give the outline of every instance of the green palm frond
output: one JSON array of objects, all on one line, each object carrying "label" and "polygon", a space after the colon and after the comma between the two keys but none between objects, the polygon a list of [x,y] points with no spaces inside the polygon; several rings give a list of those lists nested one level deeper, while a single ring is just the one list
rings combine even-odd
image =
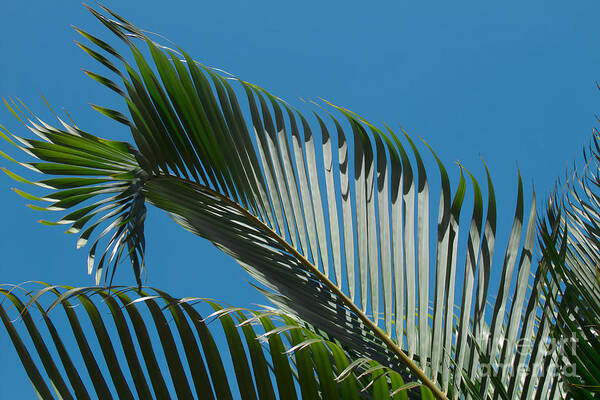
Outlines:
[{"label": "green palm frond", "polygon": [[541,223],[540,236],[549,274],[549,282],[547,286],[555,290],[548,295],[554,305],[552,317],[555,321],[552,333],[554,341],[559,348],[559,356],[555,362],[564,375],[568,395],[572,398],[593,398],[593,392],[600,392],[600,229],[599,163],[600,159],[599,134],[595,131],[593,137],[593,143],[588,152],[584,152],[585,165],[580,174],[574,173],[572,178],[568,181],[562,197],[555,196],[547,207],[546,217]]},{"label": "green palm frond", "polygon": [[[469,173],[474,199],[468,228],[459,222],[467,187],[462,171],[454,190],[447,169],[431,149],[442,177],[436,235],[431,235],[429,172],[416,145],[407,134],[404,143],[391,129],[381,130],[349,110],[331,105],[324,114],[315,113],[315,124],[285,101],[250,83],[198,64],[182,50],[161,46],[125,19],[106,9],[106,15],[90,11],[129,48],[134,59],[131,63],[106,42],[79,30],[98,50],[80,43],[80,47],[110,70],[115,79],[91,72],[87,75],[124,97],[130,116],[95,105],[96,110],[130,127],[137,148],[102,141],[64,122],[62,130],[24,118],[25,124],[45,141],[33,142],[18,137],[19,146],[46,163],[27,164],[44,173],[83,176],[69,181],[69,189],[42,197],[54,202],[47,209],[71,209],[85,188],[86,201],[101,194],[105,183],[120,185],[118,195],[102,199],[103,208],[78,208],[58,223],[69,223],[86,240],[100,221],[109,225],[102,233],[115,232],[99,261],[94,255],[97,241],[91,248],[90,268],[95,266],[97,280],[112,274],[122,253],[130,255],[138,283],[142,265],[144,200],[170,213],[182,227],[206,239],[238,261],[264,288],[260,290],[280,309],[317,334],[340,343],[353,358],[373,360],[405,376],[408,372],[438,398],[459,397],[467,385],[485,396],[500,396],[507,390],[513,399],[525,390],[516,367],[528,366],[531,376],[539,375],[554,355],[540,350],[550,336],[548,313],[538,320],[545,299],[542,295],[546,276],[537,272],[529,299],[526,295],[532,269],[536,217],[535,194],[528,212],[525,208],[522,182],[519,175],[517,204],[502,266],[493,264],[496,235],[496,200],[489,172],[486,208],[479,182]],[[490,275],[500,274],[491,322],[485,320]],[[102,144],[92,146],[89,159],[77,154],[79,142],[64,146],[60,140],[78,141],[80,137]],[[538,347],[525,353],[516,347],[519,339],[535,340]],[[468,236],[465,259],[458,259],[459,236]],[[541,393],[544,389],[535,379],[526,387]],[[56,180],[49,180],[44,184],[55,189]],[[456,303],[461,303],[459,316],[453,312]],[[121,195],[128,199],[121,210]],[[464,263],[464,277],[457,273]],[[124,158],[114,160],[113,152]],[[241,93],[247,102],[237,100]]]},{"label": "green palm frond", "polygon": [[[245,399],[296,399],[358,399],[361,395],[376,399],[404,399],[406,395],[404,382],[398,374],[388,372],[381,380],[382,366],[377,366],[374,372],[352,366],[346,353],[335,344],[324,342],[281,313],[224,307],[211,300],[192,298],[177,299],[158,289],[118,287],[109,289],[97,287],[75,288],[64,286],[47,286],[33,291],[25,290],[30,285],[1,289],[0,317],[40,398],[87,399],[91,398],[150,399],[154,398]],[[213,336],[220,331],[225,338],[226,346],[219,346]],[[201,306],[213,312],[204,318],[197,309]],[[33,345],[33,351],[24,344],[30,341]],[[233,368],[226,361],[230,358]]]},{"label": "green palm frond", "polygon": [[[42,140],[34,140],[12,135],[0,125],[0,135],[20,149],[43,162],[18,163],[31,170],[60,177],[38,181],[32,184],[53,191],[50,195],[39,198],[15,188],[16,193],[29,200],[51,203],[45,207],[30,205],[35,210],[73,210],[56,222],[39,221],[49,225],[71,225],[66,233],[79,233],[77,247],[84,246],[98,227],[105,221],[111,222],[95,239],[90,248],[88,259],[88,274],[96,267],[96,284],[100,281],[106,267],[118,264],[126,247],[139,285],[144,263],[145,242],[144,238],[145,202],[141,188],[149,175],[137,165],[145,165],[141,155],[129,144],[101,139],[61,120],[62,129],[51,126],[33,116],[29,118],[23,111],[24,105],[10,104],[5,100],[6,107]],[[96,252],[100,240],[108,234],[112,234],[97,262]],[[10,171],[3,169],[11,178],[24,183],[33,183]]]}]

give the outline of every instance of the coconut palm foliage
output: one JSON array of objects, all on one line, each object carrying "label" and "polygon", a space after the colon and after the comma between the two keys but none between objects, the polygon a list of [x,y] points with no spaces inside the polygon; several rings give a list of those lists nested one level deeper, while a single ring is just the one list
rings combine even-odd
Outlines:
[{"label": "coconut palm foliage", "polygon": [[[379,379],[369,387],[374,378],[384,372],[380,369],[364,373],[366,378],[356,379],[354,375],[345,373],[345,379],[332,379],[352,366],[343,351],[333,343],[326,344],[311,333],[298,327],[294,321],[275,312],[259,312],[221,306],[213,301],[194,298],[175,299],[159,289],[114,287],[110,289],[96,287],[78,288],[45,285],[32,291],[27,287],[1,288],[0,317],[13,342],[26,371],[40,398],[85,399],[93,398],[112,399],[166,399],[172,396],[183,399],[250,399],[339,398],[358,399],[362,389],[376,398],[389,398],[389,393],[405,387],[401,377],[394,373],[387,373],[391,384],[389,388],[386,379]],[[221,350],[212,335],[217,329],[215,320],[219,321],[227,343]],[[197,310],[201,304],[214,311],[204,319]],[[24,344],[26,338],[33,344],[34,357]],[[233,372],[224,361],[230,356],[233,363]],[[406,398],[406,392],[400,390],[395,398]],[[18,323],[13,322],[10,313]]]},{"label": "coconut palm foliage", "polygon": [[[167,211],[182,227],[208,240],[235,259],[262,285],[260,289],[279,309],[321,337],[337,341],[354,360],[371,360],[423,384],[425,394],[440,398],[459,397],[530,398],[531,394],[544,398],[561,391],[554,373],[556,360],[546,346],[550,336],[548,313],[543,313],[546,275],[538,271],[529,294],[536,220],[535,195],[527,208],[520,176],[513,223],[502,264],[493,264],[496,238],[496,203],[491,177],[487,173],[487,202],[476,178],[461,169],[459,181],[452,186],[447,170],[432,150],[425,150],[437,162],[437,170],[427,171],[423,157],[410,136],[379,129],[349,110],[328,104],[306,116],[287,103],[255,85],[195,62],[183,49],[164,47],[118,15],[104,8],[105,14],[90,10],[131,52],[130,60],[105,41],[78,29],[87,42],[77,44],[107,69],[107,75],[85,71],[92,78],[122,96],[129,114],[98,106],[92,107],[130,128],[136,146],[101,139],[62,119],[58,128],[27,115],[22,104],[6,102],[8,106],[41,141],[5,134],[7,139],[40,161],[19,164],[48,175],[64,175],[32,183],[51,190],[40,197],[17,191],[29,199],[51,202],[44,210],[68,210],[56,223],[70,225],[68,232],[79,234],[78,247],[93,239],[87,265],[98,281],[111,282],[115,267],[123,257],[130,259],[138,283],[143,269],[145,202]],[[430,210],[429,175],[439,174],[441,182],[438,214]],[[497,293],[487,292],[491,273],[501,277]],[[528,350],[517,346],[518,340],[535,340],[537,347]],[[463,204],[467,190],[471,191],[474,204]],[[16,180],[31,182],[9,171]],[[459,251],[459,242],[467,245]]]},{"label": "coconut palm foliage", "polygon": [[553,304],[551,318],[555,323],[552,327],[552,335],[555,346],[559,348],[558,366],[563,372],[570,395],[576,398],[593,398],[593,392],[600,392],[600,233],[598,228],[600,221],[600,199],[598,195],[600,182],[598,163],[600,159],[599,135],[595,130],[593,138],[593,144],[584,155],[586,163],[581,173],[574,173],[565,186],[562,196],[556,195],[548,207],[547,217],[541,226],[540,235],[549,274],[548,296]]}]

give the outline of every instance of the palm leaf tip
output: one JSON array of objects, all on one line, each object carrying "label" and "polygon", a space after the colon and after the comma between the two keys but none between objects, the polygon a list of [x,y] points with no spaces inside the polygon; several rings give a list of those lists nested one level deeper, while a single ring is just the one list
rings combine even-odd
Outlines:
[{"label": "palm leaf tip", "polygon": [[[7,170],[4,171],[14,180],[52,190],[40,198],[15,188],[18,194],[34,201],[50,202],[49,206],[41,207],[34,205],[30,207],[41,211],[48,210],[69,211],[56,222],[44,222],[48,224],[69,225],[67,233],[79,233],[77,244],[78,249],[93,239],[88,256],[89,274],[95,269],[96,284],[104,277],[104,282],[110,284],[116,267],[124,255],[130,259],[137,283],[141,286],[141,277],[144,266],[144,252],[145,244],[143,227],[146,213],[145,199],[141,189],[149,176],[140,166],[144,161],[143,156],[129,144],[98,138],[60,119],[61,129],[39,119],[33,114],[27,116],[19,104],[6,102],[7,106],[20,121],[41,140],[18,137],[7,131],[7,140],[37,160],[30,162],[16,162],[22,166],[54,177],[35,182],[29,181]],[[103,251],[97,255],[98,243],[103,238],[108,239]]]}]

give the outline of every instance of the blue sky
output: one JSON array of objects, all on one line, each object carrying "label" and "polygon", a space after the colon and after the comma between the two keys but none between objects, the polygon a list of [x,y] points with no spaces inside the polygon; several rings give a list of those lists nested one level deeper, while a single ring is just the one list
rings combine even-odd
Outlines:
[{"label": "blue sky", "polygon": [[[264,88],[296,105],[304,99],[323,98],[352,110],[381,126],[383,120],[395,130],[402,126],[409,134],[425,139],[449,168],[457,160],[483,180],[482,156],[493,175],[498,203],[500,224],[499,237],[507,236],[515,207],[517,165],[530,194],[534,183],[539,205],[588,141],[600,103],[595,81],[600,78],[599,26],[596,21],[600,6],[593,1],[563,2],[420,2],[418,6],[393,2],[366,5],[362,2],[305,2],[294,4],[275,2],[198,2],[166,1],[103,2],[139,26],[166,36],[204,64],[222,68]],[[105,37],[111,36],[77,1],[59,2],[10,2],[4,5],[0,20],[3,34],[0,38],[0,96],[20,98],[43,118],[51,118],[40,97],[41,92],[57,111],[67,111],[82,128],[101,137],[130,140],[127,130],[92,110],[88,102],[124,109],[122,103],[105,89],[82,74],[81,69],[102,70],[72,42],[79,39],[71,24]],[[239,306],[265,302],[249,284],[242,269],[207,243],[180,229],[162,212],[151,210],[147,224],[149,283],[177,295],[211,297]],[[85,269],[86,250],[75,251],[75,237],[62,234],[62,230],[35,223],[39,218],[52,219],[23,206],[26,202],[8,189],[17,184],[4,176],[0,177],[2,212],[0,283],[14,283],[35,280],[80,286],[93,284]],[[0,397],[29,398],[34,394],[4,331],[0,329]],[[26,134],[7,110],[0,109],[0,123],[18,134]],[[134,284],[130,270],[117,272],[117,283]],[[506,240],[498,239],[497,253],[503,253]],[[432,199],[433,209],[437,210],[437,199]]]}]

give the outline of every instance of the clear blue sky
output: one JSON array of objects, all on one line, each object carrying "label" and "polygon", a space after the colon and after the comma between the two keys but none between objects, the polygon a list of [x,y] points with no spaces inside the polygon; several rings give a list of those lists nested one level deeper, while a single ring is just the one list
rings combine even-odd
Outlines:
[{"label": "clear blue sky", "polygon": [[[590,1],[421,2],[408,6],[395,2],[383,3],[306,1],[298,4],[256,1],[255,2],[146,1],[107,1],[103,3],[143,28],[163,34],[204,64],[223,68],[297,105],[299,97],[313,99],[320,97],[357,112],[378,125],[384,120],[393,128],[403,127],[409,134],[426,139],[450,168],[457,159],[483,180],[481,155],[492,172],[498,200],[500,221],[511,220],[499,226],[499,236],[505,236],[510,228],[516,194],[516,166],[520,169],[529,192],[534,183],[540,205],[566,167],[589,141],[595,113],[600,112],[600,94],[594,83],[600,78],[599,23],[600,4]],[[88,102],[125,109],[107,90],[83,75],[80,69],[103,70],[72,43],[78,36],[71,24],[109,38],[110,34],[77,2],[6,2],[0,15],[0,96],[21,98],[44,118],[51,118],[38,94],[43,93],[57,111],[67,110],[82,128],[102,137],[130,140],[127,130],[90,109]],[[248,283],[242,269],[207,243],[180,229],[163,213],[151,209],[147,224],[149,283],[179,296],[213,297],[239,306],[265,302]],[[42,226],[34,221],[53,218],[23,207],[26,202],[8,189],[17,183],[0,176],[0,200],[2,204],[0,283],[17,283],[34,280],[78,286],[94,284],[85,267],[86,250],[75,251],[75,237],[62,234],[61,229]],[[0,328],[0,398],[34,398],[33,391],[4,330]],[[17,134],[26,134],[5,109],[1,109],[0,122]],[[117,283],[134,284],[131,272],[123,268],[117,275]],[[504,252],[505,240],[498,240],[497,254]]]}]

